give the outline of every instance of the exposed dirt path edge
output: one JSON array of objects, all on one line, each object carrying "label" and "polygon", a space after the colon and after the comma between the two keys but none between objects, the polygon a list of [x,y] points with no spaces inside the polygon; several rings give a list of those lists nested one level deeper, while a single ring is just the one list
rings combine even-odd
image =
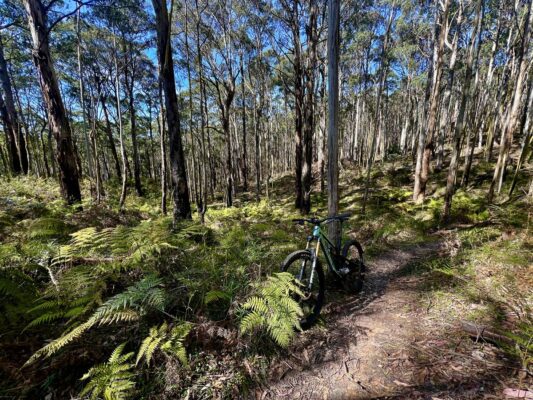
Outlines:
[{"label": "exposed dirt path edge", "polygon": [[[368,262],[368,273],[364,291],[359,297],[341,296],[328,296],[327,305],[324,310],[325,326],[314,328],[300,335],[291,349],[289,357],[280,361],[273,371],[271,380],[259,397],[273,399],[382,399],[393,398],[427,399],[485,398],[467,394],[459,397],[455,394],[441,396],[447,389],[447,384],[435,383],[429,376],[429,367],[419,363],[419,351],[414,348],[424,329],[426,334],[437,327],[420,323],[427,310],[422,309],[420,298],[421,277],[401,273],[413,262],[449,254],[445,241],[439,240],[402,249],[390,250]],[[431,387],[440,397],[428,396],[414,389],[423,386]],[[448,354],[446,349],[442,354],[435,353],[427,357],[433,365]],[[450,348],[446,338],[435,341],[437,346]],[[462,392],[468,391],[468,384],[459,382]],[[458,387],[455,376],[450,382],[450,387]],[[446,367],[461,368],[453,365],[452,359]]]}]

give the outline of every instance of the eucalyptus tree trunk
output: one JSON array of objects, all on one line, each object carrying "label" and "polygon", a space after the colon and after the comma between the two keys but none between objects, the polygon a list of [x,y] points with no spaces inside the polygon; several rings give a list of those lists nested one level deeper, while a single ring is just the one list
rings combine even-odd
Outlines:
[{"label": "eucalyptus tree trunk", "polygon": [[[137,139],[137,126],[136,109],[134,93],[134,89],[136,70],[135,60],[133,58],[129,59],[128,54],[132,55],[133,51],[131,42],[128,49],[123,42],[125,62],[124,73],[124,80],[126,92],[128,99],[127,103],[130,119],[130,132],[132,143],[133,170],[134,184],[136,192],[138,196],[143,196],[144,192],[142,187],[141,178],[141,173],[140,160]],[[130,69],[128,66],[130,63]]]},{"label": "eucalyptus tree trunk", "polygon": [[[327,41],[328,71],[328,138],[327,142],[328,152],[328,216],[335,216],[338,212],[339,205],[338,182],[338,149],[339,113],[339,68],[338,64],[339,60],[340,34],[340,0],[328,0],[328,37]],[[329,227],[329,236],[335,245],[340,244],[340,225],[338,221],[333,221]]]},{"label": "eucalyptus tree trunk", "polygon": [[479,101],[478,85],[479,83],[479,60],[481,47],[480,45],[482,37],[482,27],[484,16],[484,0],[480,0],[477,13],[477,17],[475,23],[475,33],[478,37],[478,44],[473,68],[476,72],[475,74],[474,85],[472,89],[472,103],[475,108],[470,110],[471,117],[468,124],[469,128],[468,137],[469,146],[467,146],[467,153],[465,159],[465,164],[463,174],[461,181],[461,186],[467,186],[469,181],[470,174],[475,146],[475,137],[478,129],[481,124],[476,124],[476,120],[481,122],[482,118],[481,115],[483,108]]},{"label": "eucalyptus tree trunk", "polygon": [[207,210],[208,194],[208,182],[207,165],[211,165],[211,159],[209,150],[209,146],[206,150],[206,138],[205,140],[207,121],[207,102],[205,94],[205,82],[204,84],[202,57],[200,42],[200,12],[198,4],[198,0],[195,0],[195,6],[197,14],[196,27],[196,45],[197,55],[198,71],[200,91],[200,126],[202,161],[202,165],[201,169],[202,173],[203,191],[202,208],[200,211],[200,218],[202,225],[205,221],[205,214]]},{"label": "eucalyptus tree trunk", "polygon": [[306,26],[306,33],[308,45],[306,69],[304,70],[305,88],[304,106],[303,147],[302,186],[302,205],[301,210],[303,214],[309,214],[311,207],[311,197],[313,149],[313,137],[315,125],[315,109],[314,105],[315,101],[315,70],[317,62],[317,56],[318,34],[317,30],[318,8],[317,0],[311,0],[309,4],[309,20]]},{"label": "eucalyptus tree trunk", "polygon": [[371,180],[371,171],[376,150],[377,138],[379,137],[380,121],[381,100],[386,78],[386,72],[388,68],[388,65],[386,57],[390,38],[390,34],[395,11],[395,5],[393,2],[389,15],[384,39],[381,50],[380,61],[380,76],[377,90],[376,105],[374,116],[374,132],[372,136],[368,157],[365,186],[361,212],[365,214]]},{"label": "eucalyptus tree trunk", "polygon": [[518,49],[518,58],[517,63],[518,73],[514,90],[511,107],[509,111],[505,127],[505,131],[502,132],[502,139],[500,144],[499,155],[491,184],[487,198],[489,203],[493,202],[494,192],[499,193],[503,183],[503,173],[509,152],[513,139],[514,133],[518,125],[520,119],[521,101],[522,93],[525,82],[528,67],[527,54],[529,45],[531,40],[530,29],[532,23],[533,15],[531,11],[532,5],[531,0],[527,6],[527,12],[524,18],[524,26],[521,35],[521,43]]},{"label": "eucalyptus tree trunk", "polygon": [[119,137],[119,142],[121,151],[122,167],[122,180],[121,193],[119,201],[119,206],[120,210],[123,210],[127,192],[128,165],[127,160],[124,140],[123,133],[122,114],[120,96],[120,81],[118,63],[118,58],[116,53],[117,49],[116,44],[116,39],[113,35],[113,53],[115,72],[115,86],[116,108],[118,125]]},{"label": "eucalyptus tree trunk", "polygon": [[441,103],[443,112],[440,117],[439,136],[439,142],[436,168],[440,170],[442,167],[444,159],[444,145],[451,119],[450,117],[452,106],[451,96],[453,87],[455,82],[455,69],[456,63],[460,29],[461,29],[463,8],[461,5],[457,18],[456,27],[456,31],[452,40],[452,52],[450,56],[446,86]]},{"label": "eucalyptus tree trunk", "polygon": [[188,7],[185,1],[185,41],[186,65],[189,94],[188,102],[189,110],[189,128],[190,142],[192,157],[192,187],[194,191],[194,198],[199,216],[203,207],[202,202],[202,182],[196,178],[197,170],[197,164],[196,147],[193,130],[193,101],[192,86],[191,63],[190,51],[188,38],[189,34],[188,25]]},{"label": "eucalyptus tree trunk", "polygon": [[10,167],[10,171],[15,174],[21,173],[21,167],[20,160],[17,148],[16,141],[13,128],[11,119],[1,93],[0,94],[0,116],[2,119],[4,130],[6,137],[7,152],[8,158],[8,163]]},{"label": "eucalyptus tree trunk", "polygon": [[106,103],[107,98],[101,86],[101,81],[98,75],[95,79],[97,83],[97,89],[100,94],[100,102],[104,114],[105,126],[105,130],[107,137],[108,141],[108,145],[111,152],[113,158],[115,171],[117,176],[120,180],[122,175],[120,165],[113,135],[112,128]]},{"label": "eucalyptus tree trunk", "polygon": [[180,120],[174,73],[174,67],[171,46],[171,28],[165,0],[152,0],[156,18],[158,56],[159,62],[159,70],[160,78],[165,96],[165,103],[167,122],[169,133],[171,170],[173,199],[174,205],[173,218],[175,227],[177,221],[184,218],[191,219],[191,211],[185,164],[185,159],[183,150],[180,127]]},{"label": "eucalyptus tree trunk", "polygon": [[[256,183],[256,200],[258,203],[260,199],[261,189],[261,170],[260,147],[260,135],[261,107],[258,107],[254,95],[254,128],[255,150],[255,161]],[[301,174],[301,168],[300,171]]]},{"label": "eucalyptus tree trunk", "polygon": [[94,172],[93,159],[91,149],[89,142],[89,137],[87,131],[87,121],[86,114],[84,86],[83,77],[83,73],[81,55],[81,34],[80,30],[81,10],[81,6],[77,12],[76,24],[77,46],[77,57],[78,77],[79,91],[80,89],[79,98],[82,115],[82,126],[85,149],[87,156],[89,177],[94,179]]},{"label": "eucalyptus tree trunk", "polygon": [[295,103],[294,107],[295,119],[295,205],[296,209],[302,209],[303,205],[302,177],[303,155],[303,107],[304,99],[303,80],[302,51],[300,35],[299,16],[299,6],[300,0],[294,0],[292,10],[290,10],[290,27],[292,34],[294,57],[293,61],[294,91]]},{"label": "eucalyptus tree trunk", "polygon": [[233,100],[235,92],[234,83],[230,82],[224,85],[226,88],[226,93],[223,99],[219,95],[219,106],[221,114],[222,129],[224,134],[226,145],[226,206],[230,208],[233,204],[233,189],[234,181],[232,169],[233,164],[232,157],[232,153],[230,123],[230,118],[231,104]]},{"label": "eucalyptus tree trunk", "polygon": [[161,83],[159,83],[159,96],[160,110],[158,118],[158,122],[160,138],[160,142],[161,164],[160,168],[161,190],[161,211],[163,215],[167,215],[167,174],[166,161],[167,157],[166,153],[165,132],[164,109],[164,104],[163,100],[162,93]]},{"label": "eucalyptus tree trunk", "polygon": [[415,173],[415,182],[413,196],[414,201],[420,202],[424,200],[426,187],[429,176],[429,166],[434,144],[434,138],[437,121],[437,115],[440,90],[440,85],[442,74],[443,57],[445,41],[448,34],[449,26],[448,18],[451,0],[444,0],[442,14],[440,18],[440,24],[437,18],[434,25],[438,32],[437,37],[437,43],[434,51],[433,66],[433,76],[432,87],[429,101],[429,105],[426,134],[424,135],[425,139],[423,146],[423,150],[421,157],[417,157],[417,165]]},{"label": "eucalyptus tree trunk", "polygon": [[[3,43],[0,36],[0,81],[5,97],[2,108],[6,108],[2,112],[2,119],[4,123],[4,129],[8,138],[8,145],[9,153],[12,164],[12,172],[17,173],[22,172],[28,174],[28,157],[26,141],[18,120],[8,68],[3,49]],[[7,113],[4,117],[4,112]]]},{"label": "eucalyptus tree trunk", "polygon": [[81,195],[78,170],[76,162],[76,151],[72,139],[70,126],[64,106],[50,53],[46,9],[40,0],[23,0],[27,14],[33,45],[32,53],[34,62],[38,71],[40,84],[48,115],[51,130],[57,143],[56,156],[60,172],[60,184],[63,197],[69,204],[81,201]]},{"label": "eucalyptus tree trunk", "polygon": [[248,191],[248,178],[247,155],[247,132],[246,121],[247,123],[246,114],[246,90],[245,86],[244,63],[243,56],[241,55],[240,69],[241,73],[242,83],[242,138],[242,165],[243,187],[243,191],[246,192]]},{"label": "eucalyptus tree trunk", "polygon": [[[461,142],[465,132],[465,126],[466,106],[471,97],[471,82],[473,74],[473,66],[474,54],[477,38],[478,40],[477,31],[480,27],[479,20],[481,17],[482,0],[479,0],[477,11],[475,27],[470,37],[470,43],[467,56],[463,88],[459,110],[454,131],[452,152],[450,164],[448,171],[444,203],[443,219],[446,223],[450,217],[453,197],[455,190],[457,171],[461,150]],[[480,46],[479,42],[477,45]]]}]

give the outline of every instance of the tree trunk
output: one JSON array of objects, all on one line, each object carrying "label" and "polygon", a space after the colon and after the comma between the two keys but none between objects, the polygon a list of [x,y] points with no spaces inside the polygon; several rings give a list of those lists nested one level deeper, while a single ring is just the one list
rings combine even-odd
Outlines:
[{"label": "tree trunk", "polygon": [[[124,80],[128,97],[128,108],[130,119],[130,124],[133,155],[133,172],[135,189],[138,196],[143,196],[143,190],[141,182],[140,160],[137,139],[136,113],[135,106],[134,90],[135,72],[136,68],[134,60],[128,60],[128,52],[132,54],[132,43],[129,44],[129,49],[124,48],[125,59]],[[128,67],[128,63],[130,63],[131,71]]]},{"label": "tree trunk", "polygon": [[295,208],[302,209],[303,203],[302,180],[303,152],[303,110],[304,96],[302,84],[303,70],[302,66],[301,47],[299,20],[299,0],[294,0],[293,4],[291,20],[291,26],[294,50],[294,85],[295,107],[295,185]]},{"label": "tree trunk", "polygon": [[304,113],[303,144],[303,151],[304,155],[302,171],[302,205],[301,210],[303,214],[309,214],[311,207],[311,196],[313,151],[313,137],[315,125],[315,120],[314,113],[315,109],[314,105],[315,97],[315,71],[317,60],[317,56],[318,34],[317,29],[318,7],[316,0],[311,0],[309,6],[309,21],[306,27],[306,33],[308,45],[308,57],[304,75],[305,79]]},{"label": "tree trunk", "polygon": [[395,4],[393,3],[390,11],[384,40],[382,45],[381,54],[380,78],[379,80],[378,91],[376,99],[376,107],[374,117],[374,131],[369,152],[366,177],[362,208],[361,212],[364,214],[366,210],[366,206],[368,198],[371,176],[371,170],[376,149],[377,136],[379,137],[380,121],[381,98],[385,82],[388,65],[386,57],[392,24],[394,17],[395,9],[394,11]]},{"label": "tree trunk", "polygon": [[[25,138],[19,123],[14,101],[7,63],[4,56],[3,43],[0,36],[0,80],[5,98],[3,102],[3,107],[6,111],[2,111],[2,117],[6,134],[9,139],[7,143],[12,164],[12,172],[17,173],[22,172],[28,174],[28,156]],[[7,112],[5,117],[3,112]]]},{"label": "tree trunk", "polygon": [[94,174],[93,157],[91,152],[91,148],[89,142],[89,137],[87,131],[87,124],[86,115],[84,86],[83,79],[83,73],[81,57],[81,37],[80,30],[81,10],[81,6],[77,12],[76,24],[77,46],[77,61],[79,85],[79,98],[82,115],[82,126],[85,149],[88,163],[88,174],[90,178],[94,178]]},{"label": "tree trunk", "polygon": [[161,83],[159,83],[159,94],[160,110],[158,120],[160,139],[161,167],[160,165],[161,193],[161,211],[163,215],[167,215],[167,176],[166,161],[167,157],[166,153],[165,132],[164,110],[164,106],[162,94],[162,90]]},{"label": "tree trunk", "polygon": [[243,187],[243,191],[246,192],[248,191],[248,179],[247,156],[247,148],[246,113],[246,97],[245,84],[244,65],[243,56],[241,56],[241,66],[240,64],[242,83],[242,131],[242,142],[243,154],[242,165]]},{"label": "tree trunk", "polygon": [[457,171],[461,150],[461,142],[464,135],[465,125],[466,106],[471,96],[471,84],[475,44],[476,44],[477,31],[480,27],[478,20],[481,16],[481,8],[483,0],[479,0],[474,33],[472,31],[471,39],[466,62],[466,67],[463,88],[459,110],[454,130],[452,154],[448,171],[444,203],[443,217],[443,221],[447,222],[451,214],[452,201],[455,190]]},{"label": "tree trunk", "polygon": [[78,170],[76,163],[76,152],[72,139],[70,126],[63,103],[50,54],[46,10],[40,0],[23,0],[26,10],[33,43],[33,59],[38,71],[41,88],[48,115],[51,130],[57,143],[57,149],[56,156],[60,171],[61,192],[65,200],[70,204],[81,201],[81,195]]},{"label": "tree trunk", "polygon": [[121,193],[119,201],[119,206],[120,210],[123,210],[127,192],[128,165],[123,134],[122,116],[120,96],[120,83],[118,63],[118,58],[116,52],[117,49],[116,44],[116,39],[113,35],[113,54],[115,70],[115,86],[116,108],[118,124],[119,138],[120,147],[121,151],[122,167],[122,180]]},{"label": "tree trunk", "polygon": [[417,164],[413,197],[415,201],[420,202],[424,200],[426,187],[429,175],[429,168],[430,160],[434,145],[434,135],[437,123],[437,113],[443,62],[444,46],[449,27],[448,17],[451,0],[445,0],[443,6],[444,8],[440,20],[440,24],[436,19],[435,27],[438,31],[437,35],[438,39],[434,54],[433,65],[433,77],[428,114],[427,127],[427,132],[425,135],[425,141],[421,159],[417,158]]},{"label": "tree trunk", "polygon": [[173,214],[174,226],[178,220],[183,218],[187,219],[191,219],[191,210],[189,198],[189,191],[187,183],[187,176],[185,166],[185,159],[182,144],[179,111],[175,85],[174,68],[171,46],[171,29],[166,4],[163,0],[152,0],[156,18],[158,55],[159,61],[159,72],[165,96],[165,104],[170,146],[171,175],[173,188],[173,195],[174,209]]},{"label": "tree trunk", "polygon": [[1,93],[0,94],[0,116],[1,116],[5,134],[6,134],[6,138],[7,152],[9,161],[10,169],[12,173],[17,174],[21,172],[21,167],[20,160],[15,140],[14,131],[8,111]]},{"label": "tree trunk", "polygon": [[[328,215],[333,216],[337,214],[339,205],[338,182],[338,132],[339,126],[338,122],[339,106],[339,79],[338,75],[339,69],[338,63],[339,59],[340,35],[339,31],[340,9],[340,0],[328,0],[328,33],[327,46],[328,68],[328,141],[327,139],[328,153]],[[334,220],[329,227],[329,236],[332,241],[332,243],[340,247],[340,223]]]},{"label": "tree trunk", "polygon": [[[107,136],[109,148],[111,152],[115,166],[115,171],[120,181],[122,175],[118,156],[113,136],[113,134],[106,103],[106,96],[102,89],[98,87],[100,94],[100,102],[102,106],[102,109],[104,113],[105,125],[105,129]],[[98,77],[96,78],[98,86],[101,84]]]},{"label": "tree trunk", "polygon": [[495,191],[500,192],[503,182],[503,175],[510,147],[511,147],[513,136],[519,122],[520,115],[522,91],[525,83],[528,63],[526,55],[530,41],[530,27],[532,23],[533,15],[531,11],[532,5],[531,0],[527,6],[527,12],[524,18],[524,26],[521,37],[521,45],[518,50],[518,61],[517,66],[518,70],[518,74],[514,91],[511,108],[509,112],[506,124],[506,128],[502,135],[502,141],[500,144],[499,155],[488,195],[488,202],[491,203],[493,199]]}]

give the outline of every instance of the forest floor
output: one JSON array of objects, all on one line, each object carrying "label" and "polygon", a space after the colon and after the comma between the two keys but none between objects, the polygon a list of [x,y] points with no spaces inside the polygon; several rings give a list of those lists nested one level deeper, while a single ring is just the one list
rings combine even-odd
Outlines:
[{"label": "forest floor", "polygon": [[[155,352],[151,366],[137,365],[134,398],[145,399],[433,399],[499,399],[531,396],[531,373],[533,330],[533,240],[530,233],[531,199],[523,192],[530,178],[521,174],[514,197],[490,206],[485,200],[493,166],[476,157],[469,185],[456,191],[450,224],[441,224],[445,170],[432,174],[424,204],[412,203],[412,171],[409,160],[397,157],[376,165],[366,215],[360,213],[364,181],[362,170],[346,164],[340,178],[340,210],[354,213],[346,225],[345,234],[362,242],[369,271],[362,294],[352,296],[329,284],[320,321],[310,330],[296,334],[288,348],[279,348],[264,331],[245,336],[239,332],[243,303],[266,277],[277,271],[286,255],[303,246],[310,227],[295,226],[290,220],[298,216],[293,207],[292,175],[277,177],[272,183],[269,199],[256,203],[252,193],[238,193],[235,207],[225,208],[220,197],[209,205],[205,227],[196,220],[182,224],[176,232],[169,230],[170,218],[160,215],[157,182],[147,188],[147,197],[128,196],[124,213],[117,212],[118,186],[108,184],[105,203],[94,205],[85,182],[83,212],[62,204],[56,182],[32,178],[0,179],[0,398],[76,398],[84,385],[80,378],[92,366],[106,360],[117,344],[128,342],[128,351],[136,351],[152,326],[158,326],[165,320],[191,322],[192,329],[186,341],[188,367],[161,352]],[[119,321],[112,326],[96,327],[56,355],[20,369],[39,348],[86,320],[103,300],[112,298],[145,277],[157,274],[167,297],[164,315],[151,310],[139,322]],[[72,236],[105,230],[117,240],[116,247],[89,248],[76,254],[75,263],[46,264],[73,245]],[[312,215],[326,215],[327,199],[317,180],[312,198]],[[496,341],[465,331],[464,326],[483,327],[504,339]]]}]

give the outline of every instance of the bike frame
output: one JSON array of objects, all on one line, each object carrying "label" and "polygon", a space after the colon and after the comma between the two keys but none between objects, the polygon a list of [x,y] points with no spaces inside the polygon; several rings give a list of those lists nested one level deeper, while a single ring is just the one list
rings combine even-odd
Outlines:
[{"label": "bike frame", "polygon": [[[308,237],[306,249],[312,252],[312,268],[308,286],[308,289],[311,290],[313,284],[315,271],[320,249],[322,247],[323,251],[329,270],[339,277],[342,277],[336,267],[332,257],[330,249],[333,248],[340,252],[342,240],[342,223],[339,242],[339,246],[335,246],[324,233],[320,227],[320,225],[315,225],[313,229],[313,235]],[[306,263],[304,260],[298,278],[301,281],[304,275],[306,267]],[[311,248],[311,242],[316,239],[317,243],[315,248]]]}]

